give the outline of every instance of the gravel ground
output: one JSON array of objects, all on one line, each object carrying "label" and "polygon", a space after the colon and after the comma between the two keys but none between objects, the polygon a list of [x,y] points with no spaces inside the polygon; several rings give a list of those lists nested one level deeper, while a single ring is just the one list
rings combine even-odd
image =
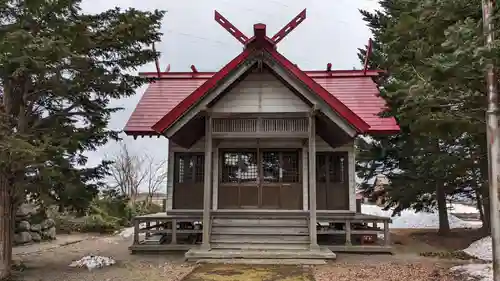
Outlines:
[{"label": "gravel ground", "polygon": [[447,266],[442,266],[430,261],[425,262],[414,262],[410,263],[404,262],[377,262],[369,264],[365,263],[333,263],[323,266],[318,266],[313,269],[314,276],[316,281],[332,281],[330,280],[341,281],[367,280],[374,281],[458,281],[467,280],[467,278],[454,273],[450,273]]},{"label": "gravel ground", "polygon": [[[22,261],[26,267],[25,271],[20,272],[15,280],[24,281],[130,281],[179,281],[192,272],[195,266],[183,262],[183,255],[130,255],[127,248],[131,243],[130,239],[126,239],[119,237],[98,237],[77,243],[26,255],[17,255],[17,259]],[[358,280],[381,281],[461,281],[467,279],[449,271],[450,267],[457,265],[456,262],[421,257],[414,253],[415,248],[423,248],[420,244],[412,245],[409,241],[407,245],[397,245],[406,249],[393,256],[387,255],[347,255],[339,254],[337,260],[326,265],[305,267],[305,272],[313,273],[316,281],[353,281]],[[83,268],[70,268],[69,263],[88,255],[97,255],[114,258],[117,264],[108,267],[91,271]],[[188,279],[197,281],[214,280],[234,281],[228,272],[218,274],[211,272],[210,276],[204,275],[189,275]],[[255,272],[251,273],[252,279],[239,279],[243,281],[261,281]],[[307,280],[305,275],[296,280]],[[234,269],[238,266],[226,265],[229,268]],[[295,280],[290,276],[283,280]]]},{"label": "gravel ground", "polygon": [[[128,239],[124,239],[120,237],[96,237],[95,239],[87,240],[78,243],[57,248],[16,258],[26,266],[25,270],[17,274],[16,280],[29,281],[79,281],[83,280],[88,281],[147,281],[179,281],[193,269],[193,265],[183,263],[183,255],[153,255],[149,256],[139,255],[130,255],[127,248],[132,242]],[[85,268],[72,268],[68,265],[73,261],[88,255],[97,255],[110,257],[116,260],[117,264],[104,268],[90,271]]]}]

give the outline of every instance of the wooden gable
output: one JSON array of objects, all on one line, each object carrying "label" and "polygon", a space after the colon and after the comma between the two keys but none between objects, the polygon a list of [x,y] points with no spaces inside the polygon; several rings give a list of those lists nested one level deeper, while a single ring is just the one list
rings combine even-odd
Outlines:
[{"label": "wooden gable", "polygon": [[221,97],[212,107],[212,112],[219,113],[270,113],[301,112],[309,112],[312,108],[305,100],[295,93],[286,85],[266,69],[259,71],[257,69],[249,74],[236,85]]}]

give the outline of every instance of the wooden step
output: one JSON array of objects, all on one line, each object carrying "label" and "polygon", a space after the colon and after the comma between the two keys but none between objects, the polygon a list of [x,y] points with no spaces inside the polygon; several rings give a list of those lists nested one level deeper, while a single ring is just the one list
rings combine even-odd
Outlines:
[{"label": "wooden step", "polygon": [[246,250],[308,250],[310,246],[309,243],[291,244],[280,244],[262,243],[258,243],[253,242],[249,243],[214,243],[210,245],[214,249],[225,249]]},{"label": "wooden step", "polygon": [[286,236],[286,239],[282,236],[258,235],[223,235],[211,234],[211,242],[216,243],[261,243],[282,244],[286,244],[290,243],[292,244],[309,243],[310,239],[308,235],[300,236]]},{"label": "wooden step", "polygon": [[306,227],[295,227],[291,228],[273,227],[236,227],[220,226],[212,227],[212,234],[249,235],[309,235],[309,229]]},{"label": "wooden step", "polygon": [[287,219],[278,219],[274,220],[270,219],[214,219],[211,226],[221,226],[244,227],[298,227],[308,227],[307,220]]},{"label": "wooden step", "polygon": [[323,259],[201,259],[196,262],[200,264],[235,264],[256,265],[323,265],[327,262]]},{"label": "wooden step", "polygon": [[331,251],[325,248],[322,248],[318,250],[240,250],[218,249],[207,250],[197,249],[192,249],[187,252],[185,256],[188,260],[211,259],[335,259],[336,255]]}]

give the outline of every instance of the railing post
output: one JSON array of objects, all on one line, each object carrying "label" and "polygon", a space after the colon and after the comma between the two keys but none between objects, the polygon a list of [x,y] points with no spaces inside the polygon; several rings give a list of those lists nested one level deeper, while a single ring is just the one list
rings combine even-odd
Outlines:
[{"label": "railing post", "polygon": [[174,218],[171,222],[171,230],[172,228],[171,235],[171,244],[177,244],[177,220],[175,219]]},{"label": "railing post", "polygon": [[390,246],[390,238],[389,223],[386,219],[384,222],[384,245],[386,246]]},{"label": "railing post", "polygon": [[149,231],[152,229],[150,229],[151,225],[151,221],[147,220],[149,221],[146,221],[146,229],[148,230],[145,235],[146,238],[149,238],[151,235]]},{"label": "railing post", "polygon": [[346,240],[345,244],[349,246],[352,245],[351,236],[351,223],[348,219],[345,224],[346,230]]},{"label": "railing post", "polygon": [[140,227],[139,220],[135,218],[133,219],[134,225],[134,237],[133,244],[135,245],[139,244],[139,233]]}]

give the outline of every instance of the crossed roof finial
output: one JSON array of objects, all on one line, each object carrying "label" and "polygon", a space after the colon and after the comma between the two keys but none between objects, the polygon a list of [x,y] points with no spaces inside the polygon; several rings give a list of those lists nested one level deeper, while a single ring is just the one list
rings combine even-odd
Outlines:
[{"label": "crossed roof finial", "polygon": [[[275,45],[285,38],[288,34],[296,28],[306,17],[306,9],[301,12],[271,38],[268,38],[270,42],[271,42]],[[252,40],[244,34],[238,29],[228,20],[222,16],[219,12],[215,11],[215,20],[241,43],[246,46]],[[265,29],[265,25],[261,24],[256,24],[253,29],[257,30],[255,26],[259,25],[259,30]]]}]

